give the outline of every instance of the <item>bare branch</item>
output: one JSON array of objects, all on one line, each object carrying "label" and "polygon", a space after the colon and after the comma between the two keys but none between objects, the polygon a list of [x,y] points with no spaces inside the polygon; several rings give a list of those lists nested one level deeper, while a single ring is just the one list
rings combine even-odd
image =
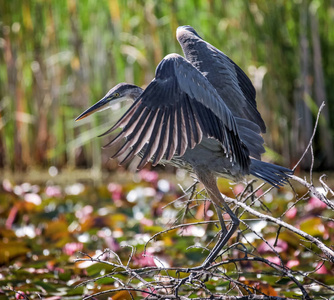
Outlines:
[{"label": "bare branch", "polygon": [[[240,207],[241,207],[248,212],[262,219],[263,220],[275,223],[280,226],[286,228],[295,233],[301,236],[307,240],[310,241],[316,245],[327,257],[333,264],[334,262],[334,251],[328,247],[318,239],[295,227],[279,219],[261,213],[251,208],[247,205],[235,199],[227,197],[223,195],[227,201],[229,201]],[[293,176],[294,180],[296,176]]]},{"label": "bare branch", "polygon": [[323,202],[329,207],[334,210],[334,203],[326,198],[323,194],[324,193],[319,192],[313,185],[309,183],[305,180],[301,179],[301,178],[294,175],[292,175],[291,178],[304,186],[315,196]]}]

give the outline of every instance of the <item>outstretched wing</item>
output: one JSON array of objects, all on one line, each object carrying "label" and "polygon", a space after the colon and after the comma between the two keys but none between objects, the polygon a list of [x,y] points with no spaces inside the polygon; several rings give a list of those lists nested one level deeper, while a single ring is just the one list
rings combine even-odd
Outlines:
[{"label": "outstretched wing", "polygon": [[257,109],[255,97],[256,93],[251,81],[241,68],[222,52],[201,38],[191,26],[183,26],[178,28],[177,33],[177,38],[182,48],[186,58],[194,66],[204,75],[217,91],[221,98],[228,107],[234,116],[246,119],[253,122],[259,126],[262,132],[266,131],[265,123]]},{"label": "outstretched wing", "polygon": [[188,148],[193,148],[201,142],[203,136],[210,137],[220,141],[227,157],[234,163],[239,164],[242,170],[248,173],[249,163],[249,153],[247,148],[240,140],[236,123],[232,114],[226,105],[221,101],[217,92],[203,75],[179,54],[170,54],[161,61],[156,70],[156,77],[122,117],[107,133],[112,131],[119,127],[123,128],[119,135],[106,146],[110,146],[119,143],[126,136],[126,141],[113,157],[117,157],[130,150],[121,164],[125,163],[140,152],[142,157],[137,169],[142,168],[152,157],[154,166],[163,158],[169,160],[175,155],[182,156]]}]

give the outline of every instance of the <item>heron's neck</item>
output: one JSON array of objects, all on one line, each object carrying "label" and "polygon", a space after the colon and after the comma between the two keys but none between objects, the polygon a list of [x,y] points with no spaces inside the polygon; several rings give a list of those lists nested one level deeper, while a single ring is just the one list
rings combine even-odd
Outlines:
[{"label": "heron's neck", "polygon": [[143,93],[143,89],[140,87],[136,86],[136,87],[132,89],[130,94],[129,97],[130,99],[134,101]]}]

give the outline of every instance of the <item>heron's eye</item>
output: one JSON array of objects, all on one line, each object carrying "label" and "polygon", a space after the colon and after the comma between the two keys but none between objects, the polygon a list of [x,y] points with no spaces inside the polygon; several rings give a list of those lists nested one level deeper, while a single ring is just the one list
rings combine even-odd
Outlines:
[{"label": "heron's eye", "polygon": [[115,94],[114,92],[114,97],[119,97],[120,95],[117,91]]}]

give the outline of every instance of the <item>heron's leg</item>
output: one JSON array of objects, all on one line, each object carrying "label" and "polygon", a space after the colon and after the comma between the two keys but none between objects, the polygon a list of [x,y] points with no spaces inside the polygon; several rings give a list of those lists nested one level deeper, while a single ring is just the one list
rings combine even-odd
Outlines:
[{"label": "heron's leg", "polygon": [[218,206],[214,203],[213,203],[218,216],[221,228],[221,235],[223,236],[227,234],[228,230],[227,230],[223,216],[223,210]]},{"label": "heron's leg", "polygon": [[[201,169],[196,171],[198,178],[204,185],[207,191],[209,196],[214,204],[216,210],[218,215],[221,226],[222,233],[218,241],[205,260],[201,266],[190,268],[187,272],[191,272],[189,276],[181,279],[175,288],[175,295],[178,299],[178,292],[181,285],[188,281],[192,282],[191,281],[201,275],[195,271],[200,271],[209,267],[211,263],[215,260],[221,250],[226,244],[231,237],[237,229],[239,225],[240,221],[226,203],[217,186],[216,177],[208,170]],[[229,215],[231,219],[232,223],[229,229],[227,229],[222,215],[222,209],[224,209]]]},{"label": "heron's leg", "polygon": [[[204,185],[207,191],[209,196],[214,203],[218,214],[221,225],[222,234],[218,241],[203,263],[198,269],[207,268],[216,258],[221,250],[226,244],[231,237],[237,229],[240,222],[237,216],[233,212],[225,201],[217,186],[216,178],[210,171],[201,169],[196,172],[198,178]],[[222,207],[229,215],[231,219],[232,223],[229,229],[226,228],[221,212]]]},{"label": "heron's leg", "polygon": [[[226,228],[224,217],[223,219],[223,214],[224,212],[222,208],[214,203],[214,206],[216,211],[219,218],[220,226],[221,226],[221,230],[219,238],[217,242],[213,248],[210,252],[208,256],[209,257],[215,253],[217,254],[215,255],[218,256],[219,252],[223,246],[221,248],[220,246],[225,237],[228,233],[227,226]],[[217,251],[216,248],[219,248],[218,253],[215,252]],[[208,259],[207,257],[206,261]]]}]

